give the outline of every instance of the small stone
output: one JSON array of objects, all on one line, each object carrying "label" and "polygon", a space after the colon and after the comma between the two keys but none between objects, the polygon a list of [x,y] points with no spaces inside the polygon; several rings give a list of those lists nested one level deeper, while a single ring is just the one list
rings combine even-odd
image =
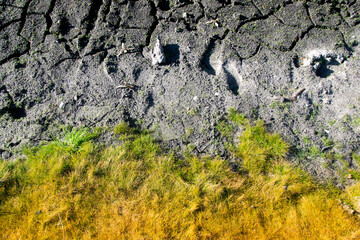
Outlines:
[{"label": "small stone", "polygon": [[198,101],[199,97],[198,99],[198,96],[194,96],[193,101]]},{"label": "small stone", "polygon": [[9,159],[11,157],[11,153],[8,151],[4,151],[3,153],[2,151],[1,158],[4,159]]},{"label": "small stone", "polygon": [[215,92],[214,96],[215,95],[216,96],[220,96],[220,93],[219,92]]},{"label": "small stone", "polygon": [[156,41],[156,43],[152,53],[152,64],[154,65],[158,65],[163,64],[167,61],[166,60],[162,45],[160,41],[160,40],[159,36]]},{"label": "small stone", "polygon": [[65,105],[64,102],[61,102],[59,105],[59,109],[62,109],[64,106]]}]

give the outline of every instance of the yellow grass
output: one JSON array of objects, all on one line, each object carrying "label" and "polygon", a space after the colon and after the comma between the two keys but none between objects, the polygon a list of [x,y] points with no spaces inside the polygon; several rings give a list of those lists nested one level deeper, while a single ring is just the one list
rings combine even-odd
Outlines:
[{"label": "yellow grass", "polygon": [[[14,162],[0,161],[0,239],[360,239],[360,226],[356,218],[345,213],[338,203],[340,197],[350,200],[360,194],[359,184],[342,193],[332,191],[315,183],[302,171],[284,163],[284,150],[288,147],[276,136],[261,131],[262,125],[257,124],[257,130],[249,126],[242,139],[238,154],[247,159],[248,163],[244,168],[248,173],[242,174],[229,170],[227,162],[220,159],[189,157],[185,159],[180,159],[161,153],[158,146],[148,134],[132,132],[122,126],[118,132],[123,143],[118,146],[102,147],[89,141],[70,147],[65,144],[54,143],[28,151],[25,159]],[[253,152],[245,153],[245,144],[250,144],[255,152],[260,152],[261,164],[251,163],[251,159],[257,159]],[[254,136],[256,132],[267,138],[260,141]]]}]

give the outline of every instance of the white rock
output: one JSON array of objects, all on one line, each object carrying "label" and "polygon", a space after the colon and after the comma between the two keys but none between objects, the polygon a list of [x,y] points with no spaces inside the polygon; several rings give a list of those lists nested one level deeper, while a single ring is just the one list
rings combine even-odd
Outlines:
[{"label": "white rock", "polygon": [[65,104],[63,103],[65,102],[61,102],[59,105],[59,109],[63,108]]},{"label": "white rock", "polygon": [[327,62],[331,62],[333,60],[335,60],[341,63],[344,61],[344,57],[341,55],[329,50],[321,49],[314,49],[307,53],[307,56],[304,58],[303,63],[304,66],[309,66],[313,64],[317,61],[321,60],[324,57]]},{"label": "white rock", "polygon": [[151,56],[152,58],[152,63],[153,65],[157,65],[164,64],[166,60],[162,45],[161,44],[159,37],[158,37],[154,48]]}]

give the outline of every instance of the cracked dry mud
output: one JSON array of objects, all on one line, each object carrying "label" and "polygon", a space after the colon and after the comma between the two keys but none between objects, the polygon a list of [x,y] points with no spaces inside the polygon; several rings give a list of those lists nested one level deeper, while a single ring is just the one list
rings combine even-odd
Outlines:
[{"label": "cracked dry mud", "polygon": [[[326,160],[315,157],[309,157],[299,163],[319,179],[339,177],[336,168],[348,163],[350,167],[357,167],[351,158],[351,153],[358,151],[360,144],[360,87],[359,75],[360,2],[355,0],[323,1],[315,0],[170,0],[140,0],[136,1],[118,0],[69,1],[65,0],[0,0],[0,150],[3,159],[10,157],[13,151],[27,145],[50,139],[60,124],[95,126],[113,125],[121,121],[136,123],[151,130],[170,147],[182,149],[189,143],[194,144],[198,152],[208,154],[224,154],[223,141],[216,129],[216,124],[225,116],[228,109],[233,108],[253,119],[261,118],[267,123],[270,130],[280,132],[285,139],[295,147],[306,149],[310,143],[324,151],[342,153],[346,162],[335,159],[325,167]],[[166,64],[153,66],[151,60],[151,52],[159,36],[166,56]],[[285,101],[303,87],[305,90],[293,101]],[[120,85],[132,85],[137,89],[116,87]],[[326,138],[334,143],[331,147],[326,145]]]}]

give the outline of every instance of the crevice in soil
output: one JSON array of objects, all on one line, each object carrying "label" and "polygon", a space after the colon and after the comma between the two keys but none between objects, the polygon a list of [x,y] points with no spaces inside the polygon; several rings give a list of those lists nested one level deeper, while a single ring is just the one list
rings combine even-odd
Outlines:
[{"label": "crevice in soil", "polygon": [[44,33],[42,42],[44,42],[46,37],[50,32],[50,29],[53,23],[50,14],[51,16],[52,11],[53,11],[55,6],[56,0],[51,0],[49,7],[46,13],[45,12],[46,25],[46,29]]},{"label": "crevice in soil", "polygon": [[30,4],[32,0],[28,0],[25,4],[23,8],[23,10],[21,14],[20,21],[20,23],[18,31],[17,35],[18,33],[19,37],[24,27],[26,20],[27,16],[27,12]]},{"label": "crevice in soil", "polygon": [[251,2],[262,16],[264,16],[264,14],[263,13],[254,1],[255,0],[251,0]]},{"label": "crevice in soil", "polygon": [[290,51],[291,51],[296,47],[297,43],[303,39],[311,30],[315,28],[316,27],[312,25],[312,26],[309,27],[298,36],[295,38],[288,49],[282,49],[281,51],[285,52]]},{"label": "crevice in soil", "polygon": [[79,57],[68,57],[70,58],[66,58],[62,59],[54,64],[55,65],[53,65],[49,68],[54,68],[58,66],[64,62],[68,60],[78,60],[82,58]]},{"label": "crevice in soil", "polygon": [[15,104],[13,99],[9,92],[7,90],[6,86],[2,86],[0,89],[0,92],[7,95],[9,102],[8,106],[0,110],[0,116],[6,113],[7,113],[14,119],[18,119],[22,118],[26,116],[26,112],[24,107],[22,106],[18,106]]},{"label": "crevice in soil", "polygon": [[309,6],[306,4],[304,4],[305,9],[308,17],[313,25],[313,26],[317,26],[316,25],[311,16],[310,9],[309,11]]},{"label": "crevice in soil", "polygon": [[88,16],[82,21],[82,24],[87,24],[86,27],[86,35],[87,35],[92,31],[95,26],[96,21],[99,16],[99,11],[102,5],[103,5],[103,1],[101,0],[93,0],[93,1],[90,8]]},{"label": "crevice in soil", "polygon": [[15,22],[19,22],[22,20],[20,19],[16,19],[9,22],[5,23],[4,24],[0,26],[0,31],[1,31],[6,28],[12,24],[17,23]]},{"label": "crevice in soil", "polygon": [[104,13],[103,18],[104,16],[104,22],[106,22],[106,18],[110,12],[112,3],[112,0],[109,0],[108,3],[104,3],[106,4],[104,7]]},{"label": "crevice in soil", "polygon": [[157,14],[157,9],[154,2],[150,0],[149,3],[151,7],[150,16],[151,16],[155,19],[154,20],[149,29],[149,30],[146,35],[146,39],[145,43],[147,47],[148,45],[149,47],[151,39],[152,35],[156,28],[159,23],[159,22],[156,16]]},{"label": "crevice in soil", "polygon": [[14,58],[18,58],[25,54],[27,54],[30,50],[30,42],[26,40],[26,45],[27,43],[26,49],[22,51],[18,50],[17,50],[13,53],[11,54],[7,57],[1,60],[0,61],[0,65],[2,65],[6,63],[12,59]]},{"label": "crevice in soil", "polygon": [[[239,29],[246,24],[249,23],[261,20],[265,20],[272,16],[279,11],[282,7],[286,7],[286,6],[291,4],[291,2],[285,2],[287,3],[279,4],[277,7],[277,8],[269,12],[268,14],[264,15],[262,13],[256,6],[254,2],[254,5],[262,15],[260,16],[256,16],[252,18],[245,20],[239,24],[235,30],[235,32],[238,32]],[[254,1],[252,0],[252,2]]]}]

